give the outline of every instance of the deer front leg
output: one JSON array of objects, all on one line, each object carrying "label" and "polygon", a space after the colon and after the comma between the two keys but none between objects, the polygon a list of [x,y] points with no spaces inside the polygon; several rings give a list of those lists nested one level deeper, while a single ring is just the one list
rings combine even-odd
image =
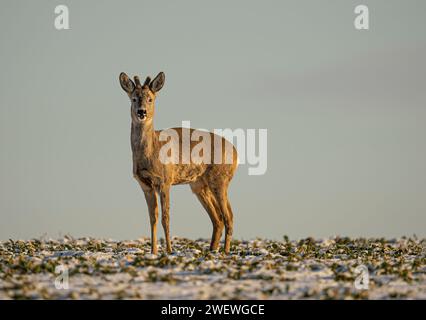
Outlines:
[{"label": "deer front leg", "polygon": [[158,207],[156,194],[154,189],[149,189],[151,190],[144,190],[145,197],[148,207],[150,219],[151,231],[151,253],[153,254],[157,254],[157,229],[158,211]]},{"label": "deer front leg", "polygon": [[169,205],[170,201],[169,199],[170,191],[170,187],[168,186],[163,186],[160,191],[161,200],[162,214],[162,225],[164,230],[165,236],[166,241],[167,253],[171,253],[172,252],[170,236],[169,225]]}]

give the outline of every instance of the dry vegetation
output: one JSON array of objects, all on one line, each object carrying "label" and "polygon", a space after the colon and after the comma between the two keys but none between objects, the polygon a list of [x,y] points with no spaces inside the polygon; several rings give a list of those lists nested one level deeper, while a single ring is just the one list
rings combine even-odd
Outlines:
[{"label": "dry vegetation", "polygon": [[[209,241],[205,240],[194,241],[182,238],[173,238],[174,254],[153,256],[149,254],[150,246],[149,238],[132,241],[120,241],[65,237],[58,240],[0,241],[0,299],[176,299],[385,299],[389,298],[426,299],[426,239],[406,238],[388,240],[384,239],[353,239],[342,237],[319,240],[309,238],[298,241],[290,241],[286,237],[281,241],[259,239],[248,241],[233,241],[231,255],[208,252]],[[370,278],[368,290],[357,290],[353,283],[357,276],[355,269],[360,263],[368,267]],[[55,267],[64,264],[69,271],[69,290],[55,288]],[[160,253],[165,246],[162,242]]]}]

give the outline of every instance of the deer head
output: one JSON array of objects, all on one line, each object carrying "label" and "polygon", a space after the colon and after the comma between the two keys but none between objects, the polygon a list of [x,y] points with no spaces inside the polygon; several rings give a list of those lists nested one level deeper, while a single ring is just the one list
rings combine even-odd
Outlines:
[{"label": "deer head", "polygon": [[165,80],[165,76],[163,72],[160,72],[152,82],[150,77],[147,77],[144,83],[142,85],[138,76],[134,76],[134,83],[123,71],[119,77],[120,83],[122,88],[129,96],[131,103],[131,117],[133,122],[141,124],[151,123],[154,115],[156,93],[163,87]]}]

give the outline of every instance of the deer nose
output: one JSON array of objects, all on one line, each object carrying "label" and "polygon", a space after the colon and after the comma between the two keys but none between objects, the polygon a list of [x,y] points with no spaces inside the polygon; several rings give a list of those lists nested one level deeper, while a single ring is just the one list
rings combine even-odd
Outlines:
[{"label": "deer nose", "polygon": [[141,109],[137,110],[137,115],[140,119],[144,119],[146,117],[147,113],[145,109]]}]

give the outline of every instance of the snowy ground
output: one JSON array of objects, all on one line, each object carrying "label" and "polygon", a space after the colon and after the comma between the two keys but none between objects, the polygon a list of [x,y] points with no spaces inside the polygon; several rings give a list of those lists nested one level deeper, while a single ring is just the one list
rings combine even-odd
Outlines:
[{"label": "snowy ground", "polygon": [[[58,240],[0,241],[0,299],[202,299],[384,299],[388,298],[409,299],[426,299],[426,239],[406,238],[388,240],[382,239],[364,239],[334,238],[318,240],[310,238],[297,241],[275,241],[260,239],[249,241],[234,241],[231,255],[208,253],[208,240],[191,240],[180,238],[173,238],[174,254],[153,256],[149,253],[149,238],[132,241],[118,241],[87,238],[76,239],[66,237]],[[356,269],[361,264],[368,268],[368,289],[355,288],[354,282],[359,274]],[[65,275],[69,274],[68,289],[55,287],[65,284],[57,279],[59,274]]]}]

